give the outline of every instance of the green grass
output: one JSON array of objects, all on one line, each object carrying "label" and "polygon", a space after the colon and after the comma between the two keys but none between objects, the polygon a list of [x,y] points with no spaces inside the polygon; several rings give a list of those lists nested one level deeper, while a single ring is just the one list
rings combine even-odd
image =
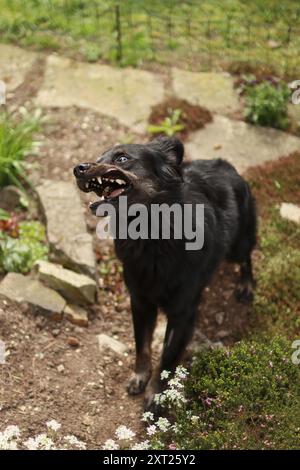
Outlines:
[{"label": "green grass", "polygon": [[25,172],[26,166],[25,158],[29,152],[33,150],[36,145],[34,138],[34,134],[40,129],[40,113],[38,112],[31,115],[27,113],[25,109],[22,110],[22,118],[17,123],[16,120],[6,113],[0,114],[0,188],[6,185],[11,184],[23,188],[22,184],[26,178]]},{"label": "green grass", "polygon": [[[231,62],[242,61],[257,64],[272,64],[277,71],[283,73],[288,70],[292,74],[299,70],[299,58],[300,36],[296,31],[300,24],[300,12],[296,1],[290,0],[283,2],[268,0],[254,0],[250,1],[236,0],[210,0],[182,2],[175,0],[157,1],[130,0],[126,2],[120,2],[120,11],[123,55],[121,65],[139,65],[147,61],[154,60],[165,63],[178,63],[200,69],[227,67]],[[114,0],[26,0],[0,0],[0,30],[2,40],[40,49],[53,50],[63,50],[66,54],[92,61],[102,59],[115,62],[118,57],[115,4]]]}]

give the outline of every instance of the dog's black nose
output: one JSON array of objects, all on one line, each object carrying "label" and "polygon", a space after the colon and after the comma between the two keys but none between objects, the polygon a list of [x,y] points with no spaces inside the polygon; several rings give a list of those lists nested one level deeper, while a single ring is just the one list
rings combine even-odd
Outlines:
[{"label": "dog's black nose", "polygon": [[84,174],[91,166],[91,164],[89,163],[82,163],[74,167],[73,174],[74,172],[75,177],[79,177],[84,175]]}]

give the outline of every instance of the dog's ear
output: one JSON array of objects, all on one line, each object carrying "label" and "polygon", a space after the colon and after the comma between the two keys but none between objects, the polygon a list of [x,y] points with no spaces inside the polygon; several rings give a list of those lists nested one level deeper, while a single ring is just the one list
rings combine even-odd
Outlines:
[{"label": "dog's ear", "polygon": [[184,153],[184,147],[181,141],[174,136],[172,137],[160,137],[150,142],[150,146],[151,144],[157,147],[167,156],[169,160],[178,165],[180,165],[183,159]]}]

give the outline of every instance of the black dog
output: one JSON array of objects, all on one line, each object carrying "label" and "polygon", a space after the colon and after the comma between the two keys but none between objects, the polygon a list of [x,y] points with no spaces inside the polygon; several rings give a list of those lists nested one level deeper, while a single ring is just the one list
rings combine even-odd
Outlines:
[{"label": "black dog", "polygon": [[[86,192],[94,191],[101,199],[90,206],[94,214],[103,201],[109,201],[117,207],[119,195],[127,196],[128,206],[139,201],[148,207],[157,204],[204,204],[204,246],[197,250],[186,250],[185,240],[172,239],[115,239],[116,254],[123,263],[125,281],[130,293],[136,345],[136,362],[135,373],[128,384],[128,393],[137,394],[146,389],[146,408],[152,407],[154,394],[161,391],[160,374],[162,370],[174,370],[192,335],[201,294],[223,258],[240,264],[241,275],[236,294],[240,301],[252,300],[254,283],[251,264],[251,254],[256,242],[256,218],[255,203],[248,185],[230,163],[222,160],[200,160],[189,163],[182,163],[184,151],[182,143],[177,138],[161,138],[144,145],[118,145],[108,150],[94,163],[83,163],[73,169],[79,188]],[[151,343],[159,306],[167,316],[168,322],[160,365],[151,378]],[[171,233],[174,234],[174,224],[170,221]]]}]

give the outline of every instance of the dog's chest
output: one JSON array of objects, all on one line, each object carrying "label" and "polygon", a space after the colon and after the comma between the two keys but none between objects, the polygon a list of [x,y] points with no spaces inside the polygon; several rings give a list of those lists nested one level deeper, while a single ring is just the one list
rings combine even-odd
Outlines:
[{"label": "dog's chest", "polygon": [[170,288],[174,277],[174,271],[178,271],[180,267],[180,250],[178,250],[175,257],[173,252],[176,247],[165,244],[161,243],[130,244],[119,246],[116,243],[116,253],[123,263],[125,281],[129,289],[142,292],[145,296],[148,292],[152,297],[160,297],[162,292]]}]

